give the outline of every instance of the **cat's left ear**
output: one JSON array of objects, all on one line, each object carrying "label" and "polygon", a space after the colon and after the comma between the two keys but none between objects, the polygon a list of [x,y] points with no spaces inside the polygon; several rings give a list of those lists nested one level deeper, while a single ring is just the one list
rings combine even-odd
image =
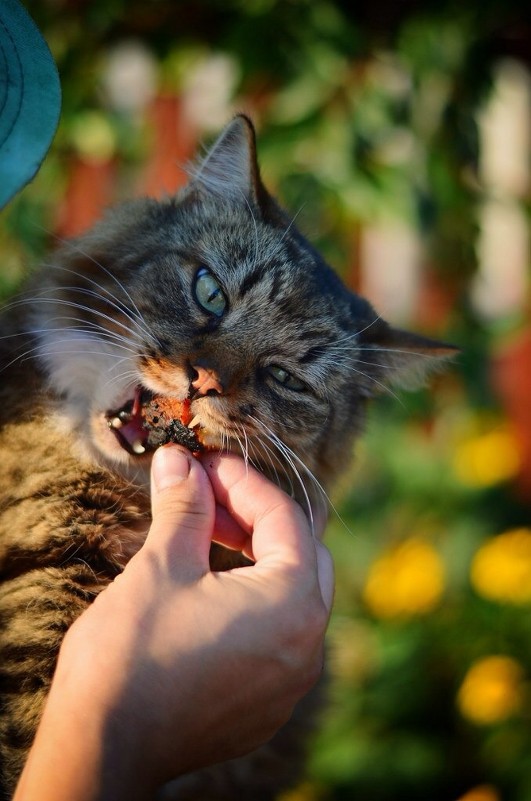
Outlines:
[{"label": "cat's left ear", "polygon": [[[373,353],[382,369],[381,378],[382,383],[386,385],[393,385],[408,389],[415,389],[423,385],[428,375],[443,369],[450,360],[458,355],[459,349],[451,345],[386,325],[372,344]],[[362,355],[360,361],[366,357]]]},{"label": "cat's left ear", "polygon": [[201,191],[216,195],[224,200],[261,205],[266,192],[261,181],[256,152],[256,138],[253,123],[244,115],[238,115],[226,127],[205,156],[192,171],[192,180]]}]

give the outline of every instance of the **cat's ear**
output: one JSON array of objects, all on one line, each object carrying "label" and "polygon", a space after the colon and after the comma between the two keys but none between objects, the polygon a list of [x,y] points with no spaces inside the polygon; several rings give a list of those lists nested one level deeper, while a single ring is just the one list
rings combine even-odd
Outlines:
[{"label": "cat's ear", "polygon": [[[372,345],[373,354],[382,370],[380,379],[382,384],[398,386],[407,389],[415,389],[423,385],[429,374],[442,370],[447,363],[459,353],[459,349],[451,345],[386,325],[380,329],[379,335]],[[363,355],[360,360],[365,361]]]},{"label": "cat's ear", "polygon": [[217,196],[228,201],[259,204],[264,191],[260,178],[256,152],[256,139],[253,123],[244,115],[238,115],[227,125],[206,155],[192,170],[192,181],[200,190]]}]

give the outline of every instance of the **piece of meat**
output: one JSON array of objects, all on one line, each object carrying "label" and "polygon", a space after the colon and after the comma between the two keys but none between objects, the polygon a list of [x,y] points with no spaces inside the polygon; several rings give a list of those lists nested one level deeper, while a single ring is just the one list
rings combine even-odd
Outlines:
[{"label": "piece of meat", "polygon": [[161,396],[153,396],[150,401],[142,405],[143,427],[148,431],[146,445],[151,449],[170,442],[181,444],[195,454],[204,450],[204,446],[200,439],[200,430],[197,425],[193,429],[187,428],[191,418],[190,407],[190,401],[186,400],[181,402]]}]

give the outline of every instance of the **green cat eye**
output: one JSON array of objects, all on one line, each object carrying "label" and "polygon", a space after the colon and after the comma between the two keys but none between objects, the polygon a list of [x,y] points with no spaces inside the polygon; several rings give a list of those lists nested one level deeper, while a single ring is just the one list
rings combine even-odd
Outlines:
[{"label": "green cat eye", "polygon": [[302,391],[306,388],[305,384],[281,367],[277,365],[270,365],[267,369],[270,376],[273,377],[276,382],[289,389],[296,391]]},{"label": "green cat eye", "polygon": [[200,307],[205,311],[218,317],[222,317],[227,307],[227,301],[219,282],[213,274],[207,268],[203,267],[198,270],[195,278],[194,291],[195,298]]}]

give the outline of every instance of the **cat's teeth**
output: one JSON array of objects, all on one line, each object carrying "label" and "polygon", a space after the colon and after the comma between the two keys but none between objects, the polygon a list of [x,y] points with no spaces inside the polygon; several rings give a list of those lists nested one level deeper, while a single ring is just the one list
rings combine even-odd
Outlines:
[{"label": "cat's teeth", "polygon": [[191,429],[200,424],[199,416],[197,415],[192,418],[192,419],[188,424],[188,428]]},{"label": "cat's teeth", "polygon": [[123,421],[118,417],[114,417],[110,422],[110,426],[115,429],[120,429],[123,425]]},{"label": "cat's teeth", "polygon": [[134,453],[139,455],[145,453],[145,449],[146,450],[144,446],[140,440],[135,440],[131,445],[131,447]]}]

